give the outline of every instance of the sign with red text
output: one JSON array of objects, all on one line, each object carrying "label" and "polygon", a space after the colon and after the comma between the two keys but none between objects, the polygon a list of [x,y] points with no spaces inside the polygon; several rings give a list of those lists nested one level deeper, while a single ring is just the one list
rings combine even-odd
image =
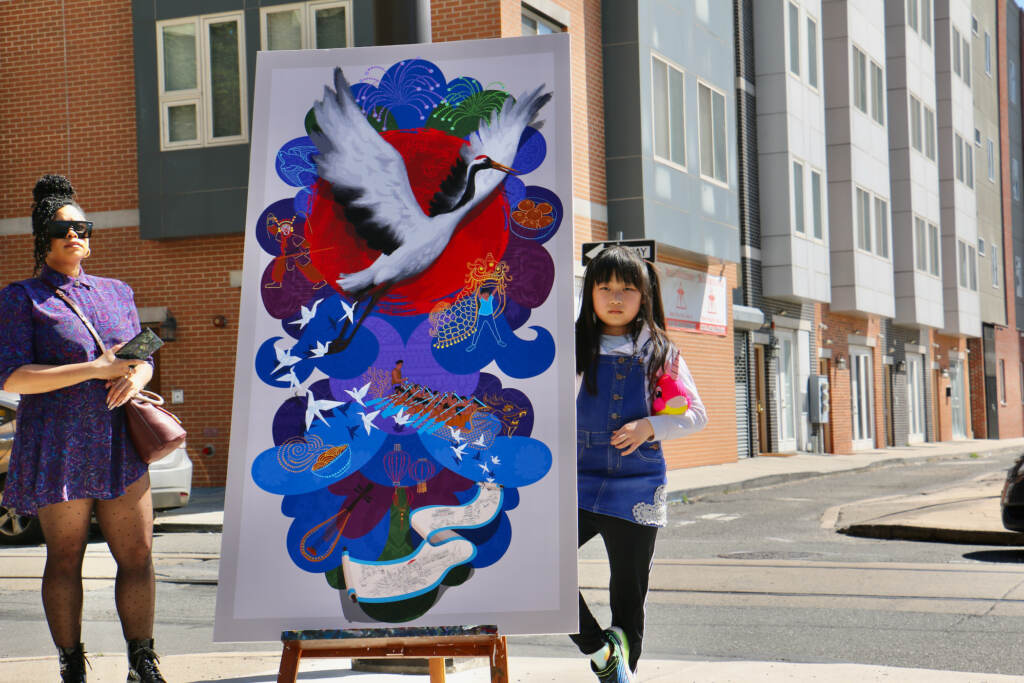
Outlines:
[{"label": "sign with red text", "polygon": [[683,329],[724,336],[727,328],[727,283],[726,278],[686,268],[659,263],[662,289],[662,298],[666,319],[668,328]]}]

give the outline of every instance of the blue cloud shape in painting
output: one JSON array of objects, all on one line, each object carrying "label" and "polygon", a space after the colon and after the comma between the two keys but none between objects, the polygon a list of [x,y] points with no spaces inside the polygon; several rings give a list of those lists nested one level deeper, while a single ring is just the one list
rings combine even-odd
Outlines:
[{"label": "blue cloud shape in painting", "polygon": [[474,78],[466,76],[460,76],[448,82],[445,96],[445,100],[453,107],[457,107],[462,101],[474,94],[483,91],[483,88],[479,81]]},{"label": "blue cloud shape in painting", "polygon": [[396,122],[399,129],[417,128],[422,126],[442,100],[448,90],[448,85],[440,68],[431,62],[421,59],[401,60],[391,66],[380,80],[378,87],[363,81],[350,87],[354,98],[366,115],[380,106],[389,110]]},{"label": "blue cloud shape in painting", "polygon": [[286,183],[295,187],[302,187],[311,185],[317,180],[317,167],[311,156],[318,153],[318,149],[307,135],[289,140],[279,149],[275,161],[275,169],[279,177]]},{"label": "blue cloud shape in painting", "polygon": [[[290,374],[288,366],[275,371],[279,364],[278,357],[278,349],[274,344],[282,339],[282,337],[272,337],[262,343],[256,354],[254,368],[259,379],[270,386],[282,388],[288,388],[293,385],[289,380]],[[311,364],[299,368],[300,363],[295,363],[290,367],[294,371],[296,383],[300,384],[308,380],[313,368]],[[285,351],[283,344],[281,351],[291,354],[293,351]]]},{"label": "blue cloud shape in painting", "polygon": [[[297,566],[308,572],[325,572],[340,566],[343,553],[347,550],[352,556],[362,559],[374,559],[380,556],[386,544],[391,516],[387,514],[368,532],[356,538],[340,537],[335,544],[335,534],[340,534],[336,520],[330,519],[337,515],[343,502],[340,497],[324,489],[304,494],[285,496],[282,502],[282,513],[295,519],[288,529],[286,544],[290,557]],[[324,554],[316,561],[310,559],[302,552],[304,547],[308,549],[314,546],[319,554],[330,548],[330,552]]]},{"label": "blue cloud shape in painting", "polygon": [[479,371],[494,360],[504,373],[515,378],[527,378],[539,375],[552,364],[555,353],[555,344],[552,335],[543,327],[531,326],[537,337],[533,340],[525,340],[515,335],[502,315],[491,318],[504,345],[499,347],[498,340],[491,331],[481,329],[474,349],[468,350],[472,343],[470,339],[445,348],[432,348],[433,355],[441,366],[452,373],[465,374]]},{"label": "blue cloud shape in painting", "polygon": [[447,440],[430,433],[422,433],[419,438],[435,460],[448,469],[468,479],[475,481],[486,481],[490,476],[494,482],[507,487],[527,486],[543,478],[551,468],[552,454],[547,445],[535,438],[518,436],[497,436],[489,448],[482,450],[476,449],[468,444],[462,444],[462,456],[457,456],[455,447]]},{"label": "blue cloud shape in painting", "polygon": [[276,446],[265,450],[258,455],[252,464],[252,476],[257,485],[271,493],[286,495],[304,493],[324,488],[358,470],[376,455],[388,436],[383,430],[371,428],[370,433],[366,433],[360,412],[366,413],[366,409],[353,402],[332,410],[334,416],[329,418],[329,423],[325,424],[314,418],[315,425],[306,433],[320,438],[324,449],[346,447],[330,464],[313,472],[314,457],[302,468],[293,465],[288,467],[283,466],[281,454],[289,445]]},{"label": "blue cloud shape in painting", "polygon": [[471,562],[471,566],[478,569],[487,567],[492,565],[502,558],[507,551],[510,544],[512,533],[511,523],[504,509],[496,519],[486,526],[479,529],[458,530],[460,534],[476,546],[477,553]]},{"label": "blue cloud shape in painting", "polygon": [[521,175],[531,172],[540,166],[546,155],[546,142],[542,133],[534,127],[527,126],[522,133],[512,167]]}]

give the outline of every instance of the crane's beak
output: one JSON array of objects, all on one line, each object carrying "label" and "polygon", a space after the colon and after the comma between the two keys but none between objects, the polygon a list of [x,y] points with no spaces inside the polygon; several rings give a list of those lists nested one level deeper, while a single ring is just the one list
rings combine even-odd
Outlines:
[{"label": "crane's beak", "polygon": [[499,163],[492,160],[491,165],[492,168],[514,175],[518,175],[518,171],[512,168],[503,165]]}]

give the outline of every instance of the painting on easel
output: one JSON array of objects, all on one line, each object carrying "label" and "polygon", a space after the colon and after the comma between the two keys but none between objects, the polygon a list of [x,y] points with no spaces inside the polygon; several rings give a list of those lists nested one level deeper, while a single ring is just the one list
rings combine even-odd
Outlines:
[{"label": "painting on easel", "polygon": [[573,372],[571,170],[567,35],[440,44],[260,53],[257,64],[236,383],[215,636],[216,640],[273,640],[285,629],[496,624],[503,633],[570,632],[577,627]]}]

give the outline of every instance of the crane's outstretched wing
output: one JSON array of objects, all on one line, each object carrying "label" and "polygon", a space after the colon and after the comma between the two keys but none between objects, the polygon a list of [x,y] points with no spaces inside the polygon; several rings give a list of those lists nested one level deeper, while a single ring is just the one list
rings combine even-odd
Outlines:
[{"label": "crane's outstretched wing", "polygon": [[426,218],[413,196],[403,160],[399,153],[373,129],[354,100],[341,68],[334,70],[335,91],[325,86],[323,99],[314,104],[316,122],[323,132],[311,131],[310,137],[321,153],[314,156],[320,176],[331,184],[338,202],[344,206],[346,217],[371,248],[390,254],[406,240],[406,234]]},{"label": "crane's outstretched wing", "polygon": [[[551,92],[541,93],[546,85],[542,84],[532,92],[522,94],[516,101],[510,97],[506,99],[500,111],[492,112],[490,119],[483,121],[477,131],[470,136],[470,143],[462,148],[462,156],[466,163],[471,163],[478,155],[484,155],[501,164],[511,166],[515,156],[521,136],[525,128],[534,122],[539,110],[553,97]],[[501,176],[494,175],[500,180]]]}]

